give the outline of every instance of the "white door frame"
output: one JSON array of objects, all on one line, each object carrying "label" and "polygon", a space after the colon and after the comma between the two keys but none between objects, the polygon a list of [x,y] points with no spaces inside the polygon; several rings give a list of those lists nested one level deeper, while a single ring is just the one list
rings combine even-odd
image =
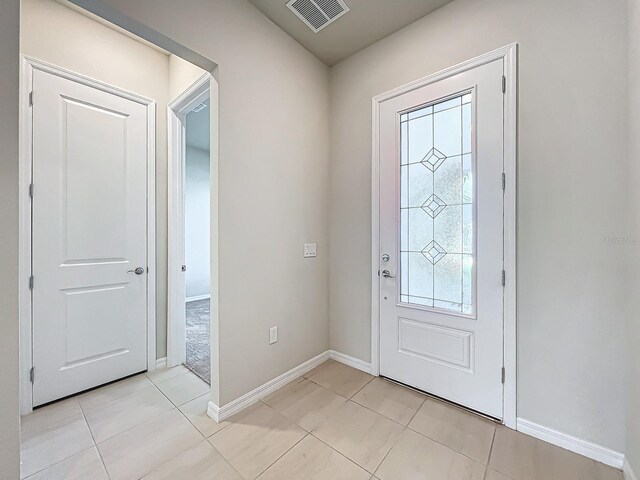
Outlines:
[{"label": "white door frame", "polygon": [[154,100],[124,90],[63,68],[23,55],[20,100],[20,146],[19,173],[19,292],[20,353],[20,410],[22,415],[30,413],[33,409],[32,385],[30,379],[30,372],[33,365],[32,334],[32,306],[29,280],[32,269],[31,247],[32,243],[32,223],[30,189],[32,174],[32,112],[29,95],[32,90],[34,70],[40,70],[147,106],[148,143],[147,148],[147,264],[148,268],[147,281],[147,370],[156,369],[156,256],[155,242],[156,236],[155,199],[155,162],[156,158],[155,133],[155,122],[156,104]]},{"label": "white door frame", "polygon": [[185,309],[186,291],[186,277],[180,266],[185,265],[185,209],[184,205],[186,160],[186,115],[193,107],[210,97],[211,132],[210,137],[210,159],[211,237],[210,248],[211,262],[210,309],[211,331],[217,324],[217,187],[218,183],[217,176],[217,83],[210,73],[205,73],[188,88],[169,104],[167,110],[168,120],[168,274],[167,362],[167,366],[171,367],[182,364],[186,359],[186,313]]},{"label": "white door frame", "polygon": [[372,100],[373,125],[372,130],[372,260],[371,282],[372,288],[371,349],[371,370],[373,375],[379,375],[380,298],[380,278],[378,272],[380,257],[380,166],[379,149],[380,141],[378,128],[380,103],[384,101],[499,59],[504,59],[505,92],[504,99],[504,170],[506,177],[504,200],[504,261],[506,276],[504,295],[504,357],[505,377],[503,395],[503,422],[505,426],[516,429],[517,366],[516,361],[517,338],[516,303],[516,203],[517,115],[517,43],[506,46],[376,96]]}]

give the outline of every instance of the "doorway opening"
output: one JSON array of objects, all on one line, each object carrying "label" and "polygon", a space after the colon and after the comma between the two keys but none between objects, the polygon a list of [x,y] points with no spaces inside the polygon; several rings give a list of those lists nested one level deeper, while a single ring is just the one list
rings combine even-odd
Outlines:
[{"label": "doorway opening", "polygon": [[170,187],[169,204],[169,304],[167,365],[171,367],[182,364],[206,382],[211,383],[210,340],[211,300],[211,227],[211,96],[210,74],[205,74],[192,85],[180,94],[168,107],[169,121],[169,183]]},{"label": "doorway opening", "polygon": [[186,351],[185,366],[209,384],[210,381],[210,232],[210,96],[198,104],[186,115],[185,184],[184,196],[185,250],[185,276],[186,296],[185,300],[186,328]]}]

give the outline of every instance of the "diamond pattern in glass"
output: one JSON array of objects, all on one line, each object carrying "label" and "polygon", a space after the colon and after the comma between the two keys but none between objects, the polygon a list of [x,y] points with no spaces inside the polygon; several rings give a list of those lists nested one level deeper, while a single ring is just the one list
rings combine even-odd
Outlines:
[{"label": "diamond pattern in glass", "polygon": [[432,218],[434,218],[446,207],[446,203],[434,194],[429,197],[426,202],[422,205],[422,209]]},{"label": "diamond pattern in glass", "polygon": [[434,172],[440,167],[447,157],[441,152],[435,148],[432,148],[429,152],[423,159],[421,163],[431,171]]},{"label": "diamond pattern in glass", "polygon": [[443,258],[444,258],[447,253],[437,242],[431,241],[421,252],[432,264],[436,264]]}]

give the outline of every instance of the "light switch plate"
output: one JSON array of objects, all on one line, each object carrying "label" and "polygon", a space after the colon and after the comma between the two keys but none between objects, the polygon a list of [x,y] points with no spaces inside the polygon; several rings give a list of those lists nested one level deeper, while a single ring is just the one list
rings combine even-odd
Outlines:
[{"label": "light switch plate", "polygon": [[273,344],[277,342],[278,338],[277,326],[276,326],[269,328],[269,344]]},{"label": "light switch plate", "polygon": [[315,243],[305,243],[304,246],[304,258],[316,257],[317,255],[317,244]]}]

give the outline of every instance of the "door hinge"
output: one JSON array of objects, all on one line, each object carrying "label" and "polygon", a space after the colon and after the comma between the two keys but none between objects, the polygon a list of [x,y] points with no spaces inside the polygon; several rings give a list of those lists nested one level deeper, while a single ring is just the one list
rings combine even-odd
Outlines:
[{"label": "door hinge", "polygon": [[502,286],[505,286],[506,284],[506,274],[505,270],[502,270],[502,275],[501,279],[502,283]]},{"label": "door hinge", "polygon": [[33,290],[34,286],[34,276],[32,275],[30,275],[29,280],[29,290]]},{"label": "door hinge", "polygon": [[505,371],[505,367],[502,367],[501,372],[501,383],[504,384],[505,382],[505,377],[506,373]]},{"label": "door hinge", "polygon": [[34,383],[35,373],[35,367],[32,366],[30,370],[29,378],[31,383]]},{"label": "door hinge", "polygon": [[503,75],[502,78],[502,92],[505,93],[506,93],[506,76]]},{"label": "door hinge", "polygon": [[33,198],[34,194],[34,184],[32,183],[30,183],[29,188],[29,197],[32,198]]},{"label": "door hinge", "polygon": [[30,92],[29,93],[29,106],[33,106],[34,104],[34,92],[32,91]]},{"label": "door hinge", "polygon": [[504,192],[506,189],[506,174],[504,173],[502,173],[502,188]]}]

